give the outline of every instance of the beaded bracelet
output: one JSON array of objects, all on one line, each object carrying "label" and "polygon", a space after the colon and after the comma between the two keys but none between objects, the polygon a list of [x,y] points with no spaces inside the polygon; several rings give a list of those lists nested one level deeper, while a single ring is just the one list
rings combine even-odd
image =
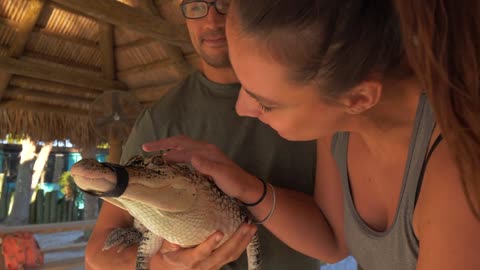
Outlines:
[{"label": "beaded bracelet", "polygon": [[262,224],[269,220],[273,215],[276,205],[276,196],[274,186],[269,183],[268,184],[272,190],[272,207],[270,211],[267,216],[263,219],[258,221],[255,221],[255,224]]},{"label": "beaded bracelet", "polygon": [[262,179],[258,178],[263,184],[263,192],[261,196],[256,202],[252,203],[248,203],[242,202],[243,205],[248,207],[252,207],[257,205],[262,202],[266,195],[267,191],[267,186],[266,182]]}]

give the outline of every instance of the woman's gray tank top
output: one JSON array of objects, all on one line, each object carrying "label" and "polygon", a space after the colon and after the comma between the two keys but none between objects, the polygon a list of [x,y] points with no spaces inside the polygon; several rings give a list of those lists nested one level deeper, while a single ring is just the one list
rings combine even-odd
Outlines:
[{"label": "woman's gray tank top", "polygon": [[365,270],[414,270],[416,267],[419,245],[413,230],[412,224],[417,188],[431,137],[435,124],[434,116],[425,94],[422,94],[419,101],[402,185],[398,207],[394,222],[385,232],[378,232],[370,228],[360,217],[354,205],[349,183],[347,161],[349,133],[337,133],[334,137],[332,144],[332,151],[341,173],[344,199],[345,235],[350,252]]}]

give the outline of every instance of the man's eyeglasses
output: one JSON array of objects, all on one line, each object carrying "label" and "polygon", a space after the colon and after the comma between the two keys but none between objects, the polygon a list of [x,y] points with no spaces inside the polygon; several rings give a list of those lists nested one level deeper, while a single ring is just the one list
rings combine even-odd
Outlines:
[{"label": "man's eyeglasses", "polygon": [[184,1],[181,5],[182,12],[184,17],[190,19],[197,19],[202,18],[208,15],[209,10],[211,6],[214,6],[216,11],[220,14],[225,15],[227,14],[227,11],[230,4],[230,0],[216,0],[211,2],[203,1]]}]

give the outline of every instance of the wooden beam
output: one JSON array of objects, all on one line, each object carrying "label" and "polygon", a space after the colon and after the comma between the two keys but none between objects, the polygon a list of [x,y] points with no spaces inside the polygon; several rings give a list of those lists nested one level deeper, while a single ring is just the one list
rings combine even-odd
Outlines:
[{"label": "wooden beam", "polygon": [[48,67],[59,68],[70,71],[72,71],[84,74],[88,76],[96,77],[100,78],[102,77],[101,72],[101,68],[95,66],[74,62],[67,59],[60,58],[55,56],[47,55],[40,52],[30,51],[23,53],[25,54],[18,59],[23,60],[29,62],[42,64]]},{"label": "wooden beam", "polygon": [[[12,57],[17,58],[22,54],[25,48],[30,34],[34,28],[36,23],[38,20],[45,4],[45,0],[30,0],[28,5],[23,19],[18,25],[18,26],[15,38],[10,46],[8,55]],[[0,78],[0,101],[11,78],[11,73],[9,73],[7,69],[3,71],[0,71],[0,73],[4,73]]]},{"label": "wooden beam", "polygon": [[0,68],[14,74],[62,83],[81,87],[97,89],[102,91],[117,90],[127,90],[126,86],[122,83],[118,81],[108,80],[90,76],[77,72],[69,71],[59,68],[50,67],[43,64],[36,63],[32,63],[7,57],[0,56]]},{"label": "wooden beam", "polygon": [[2,45],[0,45],[0,56],[7,56],[9,52],[9,47]]},{"label": "wooden beam", "polygon": [[18,22],[8,19],[9,18],[0,17],[0,24],[14,29],[18,29],[20,27]]},{"label": "wooden beam", "polygon": [[110,24],[100,22],[99,27],[99,37],[100,53],[102,60],[102,70],[105,78],[111,80],[115,79],[115,66],[114,43],[114,30],[112,25]]},{"label": "wooden beam", "polygon": [[97,20],[134,30],[165,42],[179,46],[190,44],[186,28],[181,26],[172,24],[158,17],[146,13],[113,0],[50,0],[65,9],[84,14]]},{"label": "wooden beam", "polygon": [[156,86],[144,87],[135,89],[131,89],[130,92],[134,94],[141,103],[150,102],[154,101],[159,99],[171,89],[177,85],[178,85],[178,82],[174,82],[164,85]]},{"label": "wooden beam", "polygon": [[95,99],[88,99],[76,97],[66,96],[65,95],[48,93],[35,90],[20,88],[10,88],[5,91],[4,97],[9,99],[14,100],[39,103],[58,106],[62,106],[66,104],[71,108],[81,109],[85,110],[89,108],[91,103]]},{"label": "wooden beam", "polygon": [[32,31],[32,35],[40,35],[59,40],[66,42],[74,43],[80,45],[91,48],[96,49],[98,49],[98,45],[97,42],[83,39],[70,36],[67,36],[49,31],[44,29],[39,28],[35,28],[33,32]]},{"label": "wooden beam", "polygon": [[147,45],[155,41],[154,39],[150,38],[146,37],[148,38],[142,38],[126,43],[122,45],[116,46],[116,50],[120,52],[127,50],[134,49],[132,48],[142,47]]},{"label": "wooden beam", "polygon": [[[72,115],[87,116],[88,114],[88,110],[73,109],[61,106],[56,106],[45,104],[30,102],[17,101],[13,100],[7,101],[0,101],[0,110],[7,109],[21,110],[37,112],[50,113],[68,114]],[[0,234],[2,234],[4,228],[0,227]]]},{"label": "wooden beam", "polygon": [[79,87],[38,79],[19,76],[13,76],[10,82],[10,85],[20,88],[32,89],[44,92],[63,95],[72,97],[76,97],[88,99],[93,99],[100,95],[103,92],[97,90]]},{"label": "wooden beam", "polygon": [[139,66],[135,66],[118,72],[117,75],[120,79],[121,78],[130,74],[135,73],[141,73],[147,71],[151,69],[160,69],[170,67],[174,62],[173,60],[168,58],[169,59],[163,59],[155,61],[154,62]]},{"label": "wooden beam", "polygon": [[18,30],[16,34],[16,38],[11,46],[11,51],[10,56],[14,57],[18,57],[22,54],[24,50],[30,34],[33,30],[39,18],[45,4],[45,0],[30,0],[27,6],[27,10],[25,11],[25,15],[22,21],[20,22]]}]

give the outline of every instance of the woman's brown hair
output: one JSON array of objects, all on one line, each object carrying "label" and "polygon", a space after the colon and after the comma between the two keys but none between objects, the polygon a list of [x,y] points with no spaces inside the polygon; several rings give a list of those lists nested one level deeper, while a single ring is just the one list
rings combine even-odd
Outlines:
[{"label": "woman's brown hair", "polygon": [[451,152],[459,168],[463,187],[471,209],[480,220],[480,1],[476,0],[395,0],[401,26],[406,53],[411,65],[427,92],[436,115],[437,120]]},{"label": "woman's brown hair", "polygon": [[323,95],[333,97],[338,96],[364,80],[374,72],[380,73],[392,77],[411,75],[403,50],[402,37],[392,0],[376,0],[363,1],[353,0],[272,0],[268,1],[248,0],[232,0],[230,12],[231,20],[236,20],[240,30],[240,34],[247,38],[254,38],[260,41],[259,46],[265,46],[275,59],[289,68],[289,79],[296,82],[305,83],[322,83],[321,91]]}]

